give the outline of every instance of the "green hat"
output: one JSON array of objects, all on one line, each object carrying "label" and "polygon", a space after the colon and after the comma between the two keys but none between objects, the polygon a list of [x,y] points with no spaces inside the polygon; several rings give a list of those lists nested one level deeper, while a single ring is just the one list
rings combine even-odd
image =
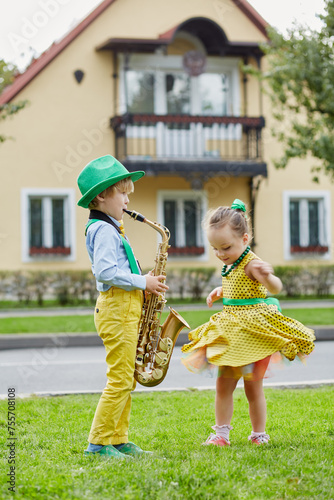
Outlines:
[{"label": "green hat", "polygon": [[89,162],[79,175],[77,181],[82,197],[77,204],[84,208],[88,208],[89,203],[99,194],[107,188],[113,185],[119,181],[128,177],[132,178],[132,181],[136,181],[146,174],[144,171],[129,172],[119,161],[110,155],[106,155]]}]

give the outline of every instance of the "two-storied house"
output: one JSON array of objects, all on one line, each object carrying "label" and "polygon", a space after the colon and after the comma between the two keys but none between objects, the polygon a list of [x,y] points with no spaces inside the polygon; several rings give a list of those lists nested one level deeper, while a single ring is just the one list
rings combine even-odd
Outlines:
[{"label": "two-storied house", "polygon": [[[267,41],[266,23],[246,0],[104,0],[94,11],[60,41],[54,44],[27,68],[0,97],[0,104],[28,99],[30,104],[15,117],[2,123],[1,128],[14,139],[1,144],[0,153],[3,188],[1,197],[0,246],[1,268],[13,270],[44,270],[89,269],[84,240],[84,230],[88,212],[75,205],[80,195],[75,181],[81,169],[92,159],[107,154],[115,155],[129,170],[144,170],[147,174],[136,185],[128,206],[167,226],[171,233],[169,261],[172,267],[220,266],[206,242],[201,226],[203,216],[208,208],[229,204],[236,198],[244,199],[252,213],[255,250],[260,256],[276,265],[310,262],[332,263],[333,209],[331,205],[334,189],[326,178],[321,178],[319,184],[312,183],[310,171],[311,160],[293,160],[285,171],[275,171],[271,158],[279,156],[281,146],[269,133],[272,122],[269,100],[262,94],[259,80],[243,72],[243,64],[250,64],[257,68],[266,67],[260,43]],[[126,230],[143,268],[153,266],[158,236],[149,228],[126,218]]]}]

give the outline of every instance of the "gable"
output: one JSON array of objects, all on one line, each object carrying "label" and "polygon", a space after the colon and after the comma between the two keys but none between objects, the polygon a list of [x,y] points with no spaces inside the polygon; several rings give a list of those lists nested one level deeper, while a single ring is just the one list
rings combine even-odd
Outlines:
[{"label": "gable", "polygon": [[[268,25],[252,6],[245,0],[215,0],[211,3],[200,0],[195,0],[191,3],[185,2],[180,4],[180,0],[173,0],[167,3],[161,0],[146,0],[146,11],[158,17],[153,24],[150,16],[143,16],[143,2],[135,4],[129,0],[105,0],[59,42],[55,43],[37,59],[32,62],[25,72],[18,76],[12,85],[6,88],[0,96],[0,105],[9,102],[64,50],[80,35],[84,33],[93,23],[97,23],[101,26],[97,32],[102,37],[93,41],[93,49],[102,45],[109,39],[115,25],[114,35],[119,31],[119,38],[133,38],[134,32],[138,33],[138,39],[144,39],[146,33],[151,33],[149,39],[157,41],[157,46],[163,41],[167,44],[171,42],[179,24],[199,13],[213,20],[222,27],[226,34],[228,39],[234,42],[260,42],[266,40],[266,29]],[[106,13],[107,9],[114,4],[116,8]],[[175,25],[175,17],[179,18],[179,23]],[[137,15],[134,11],[135,6],[139,9]],[[142,19],[139,24],[136,19]],[[159,8],[155,7],[160,3]]]}]

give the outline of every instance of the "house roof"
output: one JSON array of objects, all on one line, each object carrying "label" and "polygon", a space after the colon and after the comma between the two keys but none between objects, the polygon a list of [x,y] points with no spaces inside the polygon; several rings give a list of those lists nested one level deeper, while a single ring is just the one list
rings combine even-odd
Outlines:
[{"label": "house roof", "polygon": [[267,28],[270,26],[256,10],[249,4],[247,0],[232,0],[237,7],[246,15],[261,32],[263,34],[267,37],[268,36],[267,32]]},{"label": "house roof", "polygon": [[[11,100],[27,85],[50,63],[100,15],[112,4],[117,0],[103,0],[90,14],[62,39],[58,42],[53,44],[38,58],[32,61],[26,71],[15,78],[13,84],[4,89],[0,97],[0,105],[7,103]],[[267,36],[267,28],[269,25],[246,0],[232,0],[237,7],[241,10],[262,33]],[[178,25],[165,33],[160,35],[157,40],[137,40],[137,44],[145,48],[148,42],[152,45],[157,45],[168,44],[173,37],[178,27]]]}]

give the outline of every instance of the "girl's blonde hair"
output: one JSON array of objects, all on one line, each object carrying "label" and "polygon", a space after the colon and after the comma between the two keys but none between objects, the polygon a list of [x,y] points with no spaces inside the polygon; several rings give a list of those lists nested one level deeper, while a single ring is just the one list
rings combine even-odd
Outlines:
[{"label": "girl's blonde hair", "polygon": [[244,212],[240,209],[233,209],[227,206],[221,206],[216,209],[209,210],[206,215],[203,221],[203,228],[207,231],[212,228],[217,229],[224,226],[228,224],[234,232],[236,232],[238,236],[242,237],[245,233],[250,234],[249,221],[249,216]]},{"label": "girl's blonde hair", "polygon": [[[106,197],[117,189],[127,193],[128,194],[134,191],[134,185],[132,179],[129,177],[126,178],[121,180],[109,187],[102,191],[102,192],[98,194]],[[98,201],[95,196],[95,198],[89,203],[88,208],[90,209],[95,209],[99,202]]]}]

